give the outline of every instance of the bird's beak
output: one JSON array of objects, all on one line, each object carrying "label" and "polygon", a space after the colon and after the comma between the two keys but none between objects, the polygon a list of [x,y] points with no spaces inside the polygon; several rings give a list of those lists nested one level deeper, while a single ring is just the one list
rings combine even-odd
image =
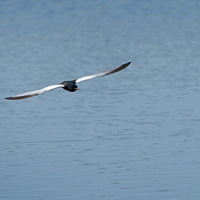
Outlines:
[{"label": "bird's beak", "polygon": [[81,90],[78,88],[76,88],[76,90]]}]

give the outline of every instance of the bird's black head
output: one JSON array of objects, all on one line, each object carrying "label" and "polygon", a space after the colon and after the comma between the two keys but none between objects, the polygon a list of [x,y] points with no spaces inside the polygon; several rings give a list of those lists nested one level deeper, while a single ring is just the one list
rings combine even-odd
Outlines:
[{"label": "bird's black head", "polygon": [[62,81],[64,82],[59,83],[64,85],[63,89],[64,89],[71,92],[75,92],[75,91],[80,89],[78,87],[75,83],[75,81]]}]

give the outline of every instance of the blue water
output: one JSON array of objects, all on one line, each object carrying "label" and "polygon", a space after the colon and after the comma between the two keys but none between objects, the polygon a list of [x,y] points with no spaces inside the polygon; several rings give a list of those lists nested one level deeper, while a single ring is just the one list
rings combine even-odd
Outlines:
[{"label": "blue water", "polygon": [[[0,108],[0,200],[64,200],[68,199],[79,200],[100,200],[104,199],[119,200],[150,200],[184,200],[200,198],[200,133],[200,77],[200,45],[200,2],[196,0],[150,0],[146,1],[130,0],[111,0],[107,1],[89,0],[44,0],[40,1],[28,0],[14,0],[10,1],[0,1],[0,75],[1,79]],[[8,101],[3,98],[54,84],[116,67],[131,60],[131,66],[119,73],[105,77],[79,83],[80,91],[73,93],[58,89],[33,98],[17,101]]]}]

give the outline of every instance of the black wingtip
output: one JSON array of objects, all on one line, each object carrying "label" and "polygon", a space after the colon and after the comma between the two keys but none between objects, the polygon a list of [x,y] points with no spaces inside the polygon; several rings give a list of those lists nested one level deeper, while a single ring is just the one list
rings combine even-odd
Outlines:
[{"label": "black wingtip", "polygon": [[125,68],[130,64],[131,64],[131,61],[129,62],[128,62],[122,65],[124,69]]},{"label": "black wingtip", "polygon": [[13,98],[9,97],[7,97],[3,99],[11,100]]},{"label": "black wingtip", "polygon": [[17,100],[22,98],[15,97],[11,97],[13,96],[5,98],[3,99],[10,100]]}]

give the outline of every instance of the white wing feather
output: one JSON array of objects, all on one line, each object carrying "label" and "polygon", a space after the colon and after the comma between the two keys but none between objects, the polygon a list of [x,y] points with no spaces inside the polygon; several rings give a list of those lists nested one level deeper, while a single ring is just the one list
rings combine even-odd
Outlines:
[{"label": "white wing feather", "polygon": [[39,95],[49,91],[57,88],[64,87],[64,85],[60,84],[58,85],[51,85],[41,89],[37,90],[24,93],[14,96],[12,96],[5,99],[13,100],[16,100],[23,99]]},{"label": "white wing feather", "polygon": [[97,74],[85,76],[77,79],[76,82],[76,83],[80,83],[79,82],[91,79],[98,77],[105,76],[105,72],[102,72]]},{"label": "white wing feather", "polygon": [[91,79],[98,77],[100,77],[115,73],[122,70],[128,66],[131,62],[127,62],[129,63],[126,63],[122,65],[119,67],[115,68],[111,70],[109,70],[95,74],[87,76],[86,76],[76,79],[76,83],[80,83],[79,82]]}]

